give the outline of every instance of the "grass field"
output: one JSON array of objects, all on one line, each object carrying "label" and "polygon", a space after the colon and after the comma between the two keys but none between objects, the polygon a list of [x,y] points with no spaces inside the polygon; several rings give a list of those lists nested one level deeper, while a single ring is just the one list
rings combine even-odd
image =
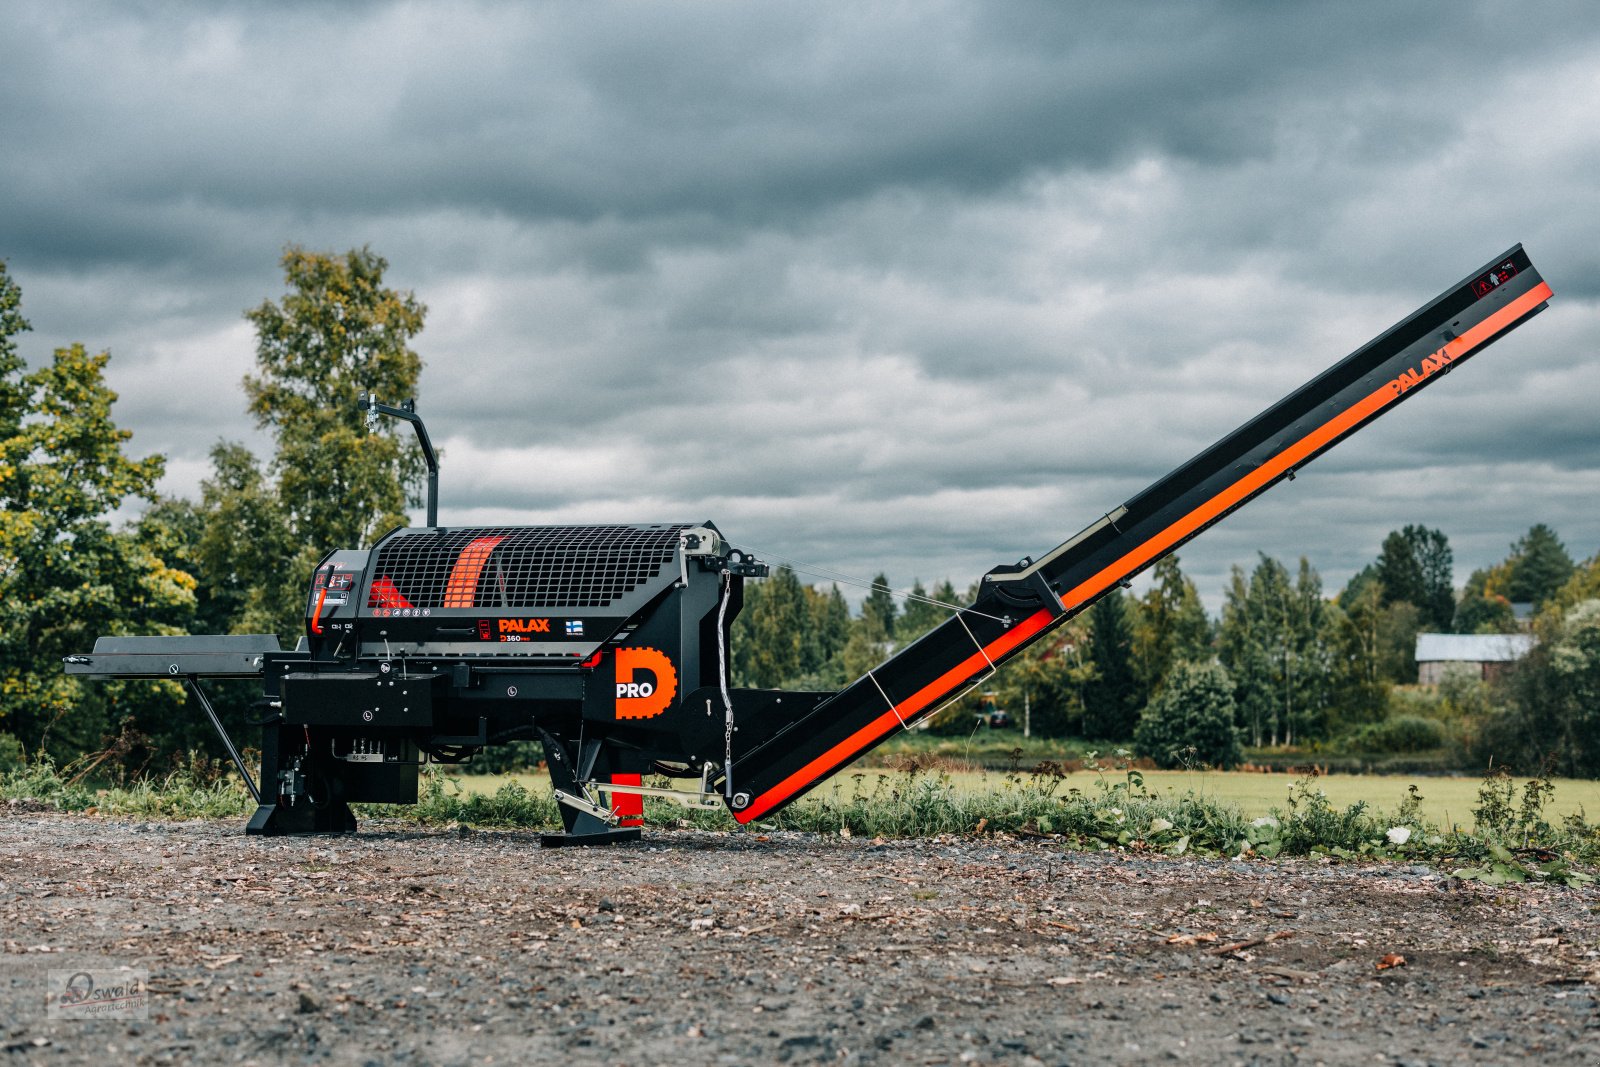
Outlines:
[{"label": "grass field", "polygon": [[[1454,825],[1471,828],[1473,807],[1477,805],[1482,778],[1330,774],[1315,779],[1315,787],[1324,791],[1333,807],[1344,808],[1364,800],[1372,810],[1393,812],[1407,796],[1408,786],[1415,785],[1422,798],[1421,810],[1425,818],[1443,827]],[[1285,808],[1291,787],[1301,778],[1285,774],[1161,771],[1145,771],[1145,784],[1152,792],[1179,793],[1186,791],[1238,804],[1248,816],[1264,815],[1273,807]],[[1545,816],[1551,823],[1570,813],[1600,814],[1600,781],[1556,779],[1554,800],[1545,809]],[[1090,780],[1090,771],[1068,777],[1071,785],[1077,779]]]},{"label": "grass field", "polygon": [[[1334,774],[1314,780],[1335,808],[1343,809],[1363,800],[1373,812],[1394,812],[1407,795],[1408,786],[1415,785],[1422,798],[1422,816],[1441,827],[1471,829],[1481,778]],[[1224,772],[1142,771],[1145,788],[1152,793],[1177,796],[1187,792],[1237,806],[1249,817],[1265,815],[1273,808],[1286,809],[1291,787],[1302,779],[1286,774]],[[1582,813],[1591,819],[1600,814],[1600,781],[1556,779],[1554,800],[1545,808],[1544,817],[1553,824],[1568,814]],[[902,772],[868,769],[842,774],[812,794],[845,800],[858,791],[867,795],[903,788],[908,777]],[[465,791],[488,795],[510,780],[539,793],[548,790],[548,779],[542,774],[514,774],[506,775],[463,775],[458,780]],[[958,789],[971,792],[1000,792],[1008,786],[1005,772],[951,772],[949,778]],[[1111,786],[1126,780],[1121,772],[1080,770],[1065,776],[1060,789],[1099,793],[1102,783]]]}]

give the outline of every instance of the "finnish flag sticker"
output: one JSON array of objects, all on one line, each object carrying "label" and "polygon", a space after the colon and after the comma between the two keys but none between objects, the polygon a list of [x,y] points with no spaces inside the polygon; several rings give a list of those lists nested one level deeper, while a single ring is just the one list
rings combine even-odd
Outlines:
[{"label": "finnish flag sticker", "polygon": [[581,636],[584,632],[584,625],[582,620],[568,620],[565,625],[567,636]]}]

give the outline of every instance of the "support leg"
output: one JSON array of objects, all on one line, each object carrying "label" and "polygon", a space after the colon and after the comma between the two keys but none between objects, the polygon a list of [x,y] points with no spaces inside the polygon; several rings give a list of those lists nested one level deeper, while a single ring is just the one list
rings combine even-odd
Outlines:
[{"label": "support leg", "polygon": [[357,823],[345,797],[345,788],[336,768],[314,759],[303,744],[304,727],[267,726],[263,733],[262,784],[266,792],[246,828],[246,834],[266,836],[355,832]]},{"label": "support leg", "polygon": [[259,805],[261,801],[261,793],[246,767],[240,754],[222,723],[207,695],[199,683],[198,676],[192,674],[187,676],[187,684],[211,722],[253,798]]},{"label": "support leg", "polygon": [[[566,833],[541,835],[541,845],[546,848],[580,845],[605,845],[640,840],[643,832],[637,827],[616,828],[591,813],[563,804],[559,804]],[[545,755],[546,763],[555,789],[573,796],[582,795],[578,784],[579,778],[574,769],[572,755],[561,741],[542,728],[538,728]]]}]

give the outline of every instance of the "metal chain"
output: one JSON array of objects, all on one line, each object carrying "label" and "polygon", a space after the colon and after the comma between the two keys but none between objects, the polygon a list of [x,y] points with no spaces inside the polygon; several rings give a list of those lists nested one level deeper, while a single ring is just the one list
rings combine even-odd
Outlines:
[{"label": "metal chain", "polygon": [[728,688],[728,673],[725,618],[731,591],[731,575],[725,568],[721,573],[723,586],[717,618],[717,634],[719,683],[725,711],[725,736],[724,787],[725,796],[731,800],[733,796],[733,782],[732,736],[734,729],[734,712]]}]

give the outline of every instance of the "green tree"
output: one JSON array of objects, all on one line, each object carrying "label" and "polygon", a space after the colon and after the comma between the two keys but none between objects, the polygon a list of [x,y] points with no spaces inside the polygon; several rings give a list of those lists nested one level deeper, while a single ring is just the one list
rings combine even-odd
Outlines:
[{"label": "green tree", "polygon": [[1083,731],[1090,739],[1123,740],[1131,738],[1143,701],[1134,667],[1132,645],[1133,639],[1126,596],[1119,590],[1113,590],[1090,608],[1089,658],[1094,672],[1083,689]]},{"label": "green tree", "polygon": [[1417,670],[1414,655],[1421,614],[1417,606],[1409,601],[1384,602],[1384,588],[1373,566],[1355,574],[1336,600],[1328,621],[1328,637],[1333,659],[1333,702],[1339,719],[1346,726],[1374,721],[1385,713],[1391,686],[1416,682]]},{"label": "green tree", "polygon": [[193,611],[193,579],[156,556],[135,531],[114,529],[109,518],[129,500],[150,500],[165,463],[161,456],[133,459],[124,452],[130,433],[117,427],[111,415],[116,396],[103,382],[109,353],[90,354],[81,343],[56,350],[51,363],[29,374],[15,348],[14,335],[28,327],[20,315],[20,292],[0,264],[0,460],[0,596],[8,608],[0,618],[0,730],[14,734],[31,749],[46,748],[60,756],[75,755],[93,745],[122,718],[130,717],[149,725],[174,713],[181,704],[180,690],[113,684],[89,689],[61,672],[62,657],[89,650],[98,635],[176,632]]},{"label": "green tree", "polygon": [[1090,642],[1089,613],[1076,615],[1002,667],[991,686],[997,697],[997,706],[1009,712],[1016,726],[1026,725],[1030,736],[1065,737],[1082,732],[1084,691],[1095,675],[1084,654]]},{"label": "green tree", "polygon": [[851,680],[858,678],[884,661],[895,647],[894,635],[897,609],[886,575],[880,573],[874,580],[868,596],[863,600],[861,614],[855,621],[840,656],[840,662],[845,678]]},{"label": "green tree", "polygon": [[1414,604],[1418,610],[1420,626],[1435,632],[1449,632],[1456,610],[1453,582],[1453,556],[1447,538],[1441,531],[1409,524],[1401,530],[1392,532],[1384,540],[1377,564],[1377,576],[1382,585],[1384,604],[1400,602]]},{"label": "green tree", "polygon": [[1255,621],[1251,601],[1251,582],[1242,569],[1236,565],[1231,568],[1229,584],[1217,633],[1218,658],[1227,669],[1235,685],[1235,707],[1239,723],[1251,745],[1261,747],[1267,739],[1267,725],[1275,706],[1271,683],[1270,651]]},{"label": "green tree", "polygon": [[1474,755],[1530,773],[1542,770],[1577,777],[1600,777],[1600,600],[1585,600],[1564,611],[1553,608],[1541,614],[1535,625],[1539,640],[1532,652],[1518,666],[1510,679],[1511,705],[1488,718],[1474,746]]},{"label": "green tree", "polygon": [[[17,508],[19,487],[12,484],[16,464],[22,457],[21,429],[29,407],[30,394],[25,381],[26,365],[17,347],[16,337],[32,328],[21,313],[21,289],[9,274],[5,262],[0,259],[0,504],[6,511],[0,517],[0,594],[7,603],[17,603],[22,577],[15,555],[21,547],[20,519],[8,513]],[[9,713],[14,689],[20,690],[24,682],[12,677],[19,665],[15,662],[17,638],[10,625],[0,621],[0,748],[8,752],[21,747],[10,732],[18,727]]]},{"label": "green tree", "polygon": [[777,566],[767,579],[746,583],[744,608],[734,623],[732,646],[734,684],[742,686],[804,690],[835,690],[845,683],[844,651],[854,628],[846,601],[836,585],[824,592],[802,584],[791,567]]},{"label": "green tree", "polygon": [[1327,605],[1322,595],[1321,577],[1305,557],[1300,557],[1290,607],[1294,633],[1294,708],[1285,718],[1289,743],[1305,742],[1324,735],[1327,731],[1328,714],[1334,699],[1336,651],[1330,637]]},{"label": "green tree", "polygon": [[1392,655],[1385,644],[1392,629],[1386,618],[1390,611],[1383,605],[1383,587],[1372,567],[1354,576],[1330,607],[1328,613],[1329,638],[1334,650],[1334,712],[1341,725],[1369,723],[1382,717],[1387,705],[1391,683],[1388,663]]},{"label": "green tree", "polygon": [[1181,662],[1175,665],[1166,684],[1144,711],[1134,735],[1134,752],[1153,759],[1159,767],[1168,768],[1203,764],[1227,770],[1242,762],[1242,751],[1233,698],[1234,682],[1224,667],[1214,662],[1201,663]]},{"label": "green tree", "polygon": [[1538,730],[1536,735],[1555,741],[1559,757],[1567,774],[1591,778],[1600,776],[1600,600],[1587,600],[1556,616],[1560,621],[1551,625],[1545,634],[1544,654],[1533,661],[1531,675],[1542,668],[1549,674],[1542,702],[1553,721],[1549,730]]},{"label": "green tree", "polygon": [[1504,633],[1517,632],[1518,626],[1510,599],[1502,592],[1508,585],[1508,568],[1503,565],[1497,568],[1475,570],[1468,578],[1457,604],[1453,625],[1454,632],[1469,634]]},{"label": "green tree", "polygon": [[1508,562],[1509,566],[1508,597],[1512,602],[1530,602],[1537,609],[1572,576],[1574,565],[1564,546],[1551,528],[1541,522],[1533,526],[1524,537],[1514,544]]},{"label": "green tree", "polygon": [[874,578],[870,592],[863,602],[861,616],[862,623],[868,628],[870,638],[892,643],[896,636],[897,605],[885,574],[881,573]]},{"label": "green tree", "polygon": [[1411,540],[1400,531],[1392,531],[1383,541],[1376,567],[1376,571],[1385,604],[1400,601],[1418,604],[1424,599],[1424,587],[1421,566],[1415,555]]},{"label": "green tree", "polygon": [[1247,583],[1236,568],[1219,633],[1219,653],[1239,689],[1236,700],[1254,745],[1293,744],[1322,732],[1332,683],[1333,654],[1327,643],[1320,578],[1303,557],[1293,582],[1283,564],[1263,554]]},{"label": "green tree", "polygon": [[889,642],[881,636],[881,630],[875,625],[869,625],[862,619],[857,619],[852,626],[845,645],[840,655],[840,664],[845,678],[852,681],[862,677],[886,660],[890,652]]},{"label": "green tree", "polygon": [[[245,313],[257,334],[257,371],[244,380],[249,410],[274,439],[274,455],[264,468],[241,446],[224,444],[212,453],[216,472],[206,486],[205,579],[218,582],[243,604],[233,629],[293,635],[303,626],[303,596],[314,562],[329,549],[366,545],[381,531],[406,522],[405,506],[419,502],[424,463],[409,429],[386,420],[368,433],[356,398],[367,391],[390,403],[415,396],[422,360],[408,345],[424,324],[425,308],[410,294],[383,285],[387,261],[365,248],[334,256],[290,247],[282,259],[288,292]],[[259,539],[247,538],[231,523],[238,514],[249,514]]]},{"label": "green tree", "polygon": [[732,647],[734,676],[738,685],[764,688],[778,688],[807,669],[805,653],[810,610],[804,588],[791,568],[780,564],[765,580],[746,584],[745,606],[736,621]]},{"label": "green tree", "polygon": [[1454,585],[1453,553],[1443,531],[1408,525],[1401,533],[1412,540],[1414,555],[1422,572],[1423,598],[1417,603],[1421,624],[1437,632],[1449,632],[1452,623],[1456,604]]},{"label": "green tree", "polygon": [[1169,555],[1157,562],[1153,570],[1153,584],[1136,606],[1133,621],[1133,653],[1136,676],[1143,691],[1153,693],[1159,688],[1173,664],[1181,660],[1202,661],[1210,655],[1211,625],[1193,583],[1182,574],[1177,555]]},{"label": "green tree", "polygon": [[1560,611],[1565,612],[1585,600],[1600,599],[1600,555],[1596,555],[1576,566],[1572,575],[1550,600],[1546,605],[1546,611],[1553,607]]},{"label": "green tree", "polygon": [[8,273],[5,261],[0,260],[0,442],[13,440],[20,434],[22,423],[29,409],[30,393],[24,377],[26,365],[17,347],[16,337],[32,328],[21,313],[21,289]]},{"label": "green tree", "polygon": [[805,674],[792,680],[792,689],[826,690],[841,688],[847,682],[842,660],[843,649],[849,640],[851,621],[848,604],[836,583],[825,593],[809,586],[804,588],[808,609],[808,624],[804,660]]},{"label": "green tree", "polygon": [[279,501],[274,484],[245,446],[221,441],[211,451],[212,475],[201,483],[199,539],[193,550],[213,614],[227,620],[221,631],[284,633],[295,624],[288,622],[286,613],[298,614],[308,577],[290,564],[302,552]]},{"label": "green tree", "polygon": [[949,617],[951,613],[938,605],[952,603],[927,592],[920,581],[914,581],[909,596],[901,614],[895,625],[895,635],[900,643],[905,644],[930,631]]}]

